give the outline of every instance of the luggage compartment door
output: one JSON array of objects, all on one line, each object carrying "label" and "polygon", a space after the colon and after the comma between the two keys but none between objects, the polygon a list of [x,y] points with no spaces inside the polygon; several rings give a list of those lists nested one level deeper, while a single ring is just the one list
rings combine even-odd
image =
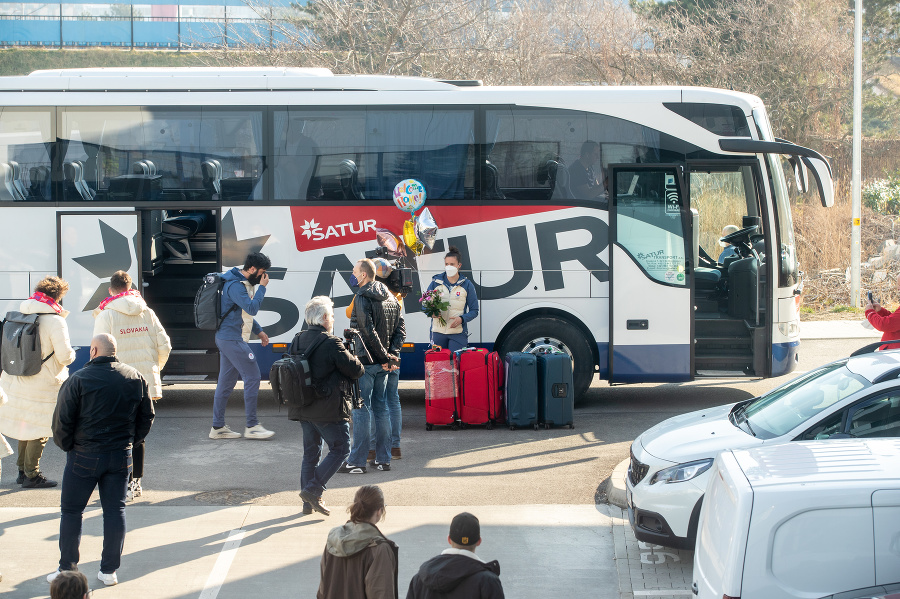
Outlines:
[{"label": "luggage compartment door", "polygon": [[[61,304],[71,313],[67,318],[71,343],[75,346],[89,347],[92,335],[94,322],[92,312],[107,295],[111,275],[120,269],[130,274],[136,286],[141,290],[140,247],[140,214],[136,212],[61,212],[57,214],[58,258],[58,274],[69,283],[70,289]],[[76,365],[83,356],[79,353]]]},{"label": "luggage compartment door", "polygon": [[666,382],[685,381],[692,379],[693,291],[690,239],[689,209],[682,167],[675,165],[610,165],[611,275],[609,378],[610,382]]}]

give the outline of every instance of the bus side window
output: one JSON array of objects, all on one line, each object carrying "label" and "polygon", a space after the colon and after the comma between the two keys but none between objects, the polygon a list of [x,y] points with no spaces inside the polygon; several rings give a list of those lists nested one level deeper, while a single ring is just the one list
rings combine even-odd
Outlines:
[{"label": "bus side window", "polygon": [[0,201],[48,201],[53,199],[51,195],[50,174],[51,123],[53,114],[51,109],[32,109],[4,108],[0,111]]}]

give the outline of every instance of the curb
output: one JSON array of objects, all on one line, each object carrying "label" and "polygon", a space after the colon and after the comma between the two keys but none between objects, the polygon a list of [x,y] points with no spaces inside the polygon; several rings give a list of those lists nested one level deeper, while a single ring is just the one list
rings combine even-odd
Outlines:
[{"label": "curb", "polygon": [[626,498],[625,479],[629,464],[629,459],[625,459],[616,466],[609,478],[605,481],[606,487],[607,500],[609,504],[625,509],[626,507]]}]

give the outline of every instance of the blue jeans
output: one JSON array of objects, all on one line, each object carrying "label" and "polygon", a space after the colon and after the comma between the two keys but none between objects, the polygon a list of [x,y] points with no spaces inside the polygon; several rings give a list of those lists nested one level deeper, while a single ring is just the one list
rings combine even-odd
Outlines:
[{"label": "blue jeans", "polygon": [[347,461],[349,465],[358,466],[366,466],[368,452],[371,445],[371,420],[374,413],[375,427],[375,440],[376,462],[387,464],[391,461],[390,447],[391,437],[391,423],[385,395],[388,371],[384,370],[380,364],[365,366],[365,373],[359,380],[360,394],[363,405],[362,409],[352,409],[353,433],[352,449]]},{"label": "blue jeans", "polygon": [[95,488],[99,485],[99,496],[103,512],[103,525],[104,533],[100,567],[101,572],[110,574],[119,569],[126,530],[125,511],[126,497],[129,475],[132,469],[132,453],[130,449],[98,453],[85,453],[75,450],[69,451],[62,480],[60,534],[59,541],[60,553],[59,570],[75,570],[80,558],[79,548],[82,532],[83,512]]},{"label": "blue jeans", "polygon": [[[350,454],[350,435],[348,422],[341,422],[325,423],[301,421],[303,433],[303,456],[301,470],[301,489],[320,497],[326,487],[326,483],[330,480]],[[329,453],[320,462],[323,440],[329,449]]]},{"label": "blue jeans", "polygon": [[225,410],[228,399],[239,378],[243,380],[246,427],[250,428],[259,424],[257,417],[257,401],[261,377],[256,357],[248,343],[243,341],[221,340],[217,338],[215,342],[220,352],[220,363],[218,379],[214,397],[213,413],[213,427],[220,427],[225,425]]},{"label": "blue jeans", "polygon": [[464,348],[468,345],[468,339],[466,333],[460,333],[449,335],[438,333],[432,333],[432,343],[446,349],[453,351],[457,351]]},{"label": "blue jeans", "polygon": [[390,416],[391,426],[391,448],[400,448],[400,440],[402,429],[402,417],[399,394],[399,369],[390,372],[387,377],[385,396]]}]

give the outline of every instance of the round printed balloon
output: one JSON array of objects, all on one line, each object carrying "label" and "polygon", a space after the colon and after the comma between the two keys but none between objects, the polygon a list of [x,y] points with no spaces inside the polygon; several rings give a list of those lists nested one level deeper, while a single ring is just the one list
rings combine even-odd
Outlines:
[{"label": "round printed balloon", "polygon": [[398,208],[406,212],[412,213],[420,209],[424,204],[426,200],[426,192],[424,186],[418,181],[414,179],[407,179],[397,184],[394,189],[393,194],[393,201]]},{"label": "round printed balloon", "polygon": [[376,277],[381,278],[386,278],[390,275],[393,270],[393,268],[389,261],[384,258],[376,258],[372,260],[375,265],[376,273]]}]

